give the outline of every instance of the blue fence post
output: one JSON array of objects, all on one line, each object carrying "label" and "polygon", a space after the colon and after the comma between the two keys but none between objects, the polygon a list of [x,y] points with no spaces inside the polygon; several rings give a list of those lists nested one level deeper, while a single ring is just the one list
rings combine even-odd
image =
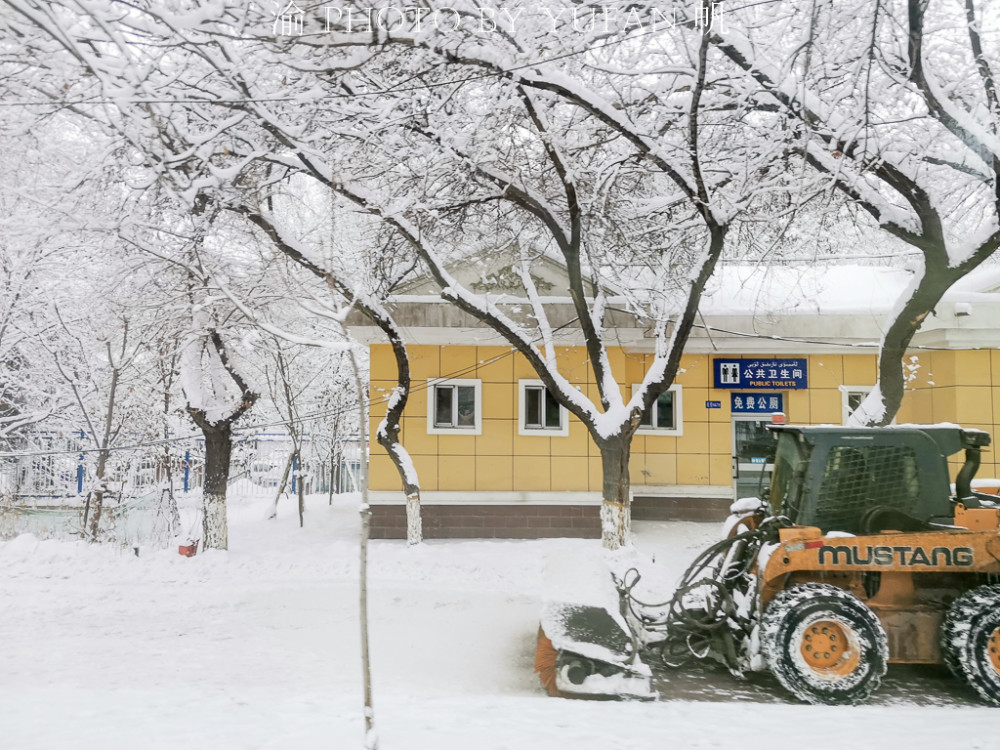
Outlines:
[{"label": "blue fence post", "polygon": [[297,462],[298,454],[293,454],[292,461],[292,492],[294,495],[297,491],[296,476],[297,466]]},{"label": "blue fence post", "polygon": [[190,462],[190,452],[186,450],[184,460],[184,469],[183,490],[186,494],[189,490],[189,484]]},{"label": "blue fence post", "polygon": [[[81,452],[78,463],[77,472],[77,495],[82,494],[84,478],[84,463],[85,455]],[[85,433],[81,430],[80,434],[81,446],[85,437]]]}]

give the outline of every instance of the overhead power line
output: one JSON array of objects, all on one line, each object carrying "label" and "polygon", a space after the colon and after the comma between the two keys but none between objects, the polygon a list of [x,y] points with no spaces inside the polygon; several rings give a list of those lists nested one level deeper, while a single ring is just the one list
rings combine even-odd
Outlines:
[{"label": "overhead power line", "polygon": [[[740,338],[842,348],[877,349],[879,345],[874,342],[839,342],[737,331],[695,323],[693,327]],[[357,406],[353,405],[309,413],[292,420],[285,419],[233,428],[233,433],[242,434],[272,427],[280,427],[344,415],[355,410]],[[426,391],[433,381],[447,380],[463,376],[515,354],[517,350],[513,347],[502,354],[427,380],[409,389],[409,395]],[[188,443],[202,438],[198,433],[109,448],[110,452],[131,451],[177,443]],[[99,448],[81,448],[72,450],[67,449],[17,452],[0,452],[0,458],[11,458],[60,455],[78,455],[101,452]],[[911,345],[909,350],[932,351],[948,351],[947,347]],[[392,396],[387,396],[369,401],[369,405],[386,404]],[[559,332],[573,324],[575,319],[552,330]]]},{"label": "overhead power line", "polygon": [[[237,434],[252,432],[270,427],[280,427],[332,417],[340,416],[357,410],[355,404],[348,406],[306,414],[294,419],[285,419],[233,428],[232,433]],[[131,451],[199,440],[203,436],[193,433],[189,435],[165,438],[122,446],[116,446],[106,449],[112,452]],[[74,455],[98,453],[105,449],[93,447],[76,449],[68,449],[13,452],[0,452],[0,458],[11,458],[62,455]],[[511,348],[510,350],[487,360],[479,361],[472,365],[436,377],[431,380],[444,380],[461,377],[483,367],[513,355],[517,349]],[[419,393],[430,387],[430,380],[409,389],[410,394]],[[369,401],[369,405],[387,403],[392,396],[391,395]],[[553,330],[558,331],[569,326],[573,321]]]},{"label": "overhead power line", "polygon": [[[301,103],[301,96],[262,96],[258,97],[219,97],[214,99],[198,97],[157,98],[153,97],[98,97],[58,100],[53,99],[0,101],[0,107],[66,106],[140,104],[190,104],[224,106],[261,103]],[[443,81],[370,91],[323,95],[312,100],[318,102],[356,99],[433,89],[488,79],[574,57],[598,50],[619,45],[632,40],[660,32],[655,29],[595,45],[583,49],[556,55],[533,62],[512,66],[501,71],[494,71]]]}]

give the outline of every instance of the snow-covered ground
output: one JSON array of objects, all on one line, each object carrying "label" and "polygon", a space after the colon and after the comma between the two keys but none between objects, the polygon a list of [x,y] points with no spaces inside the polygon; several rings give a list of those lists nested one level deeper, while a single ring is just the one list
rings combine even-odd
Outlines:
[{"label": "snow-covered ground", "polygon": [[[301,750],[361,747],[362,732],[358,613],[358,497],[341,496],[328,508],[325,497],[311,497],[303,530],[289,504],[274,522],[265,520],[268,508],[259,499],[231,503],[229,553],[211,552],[187,559],[172,551],[131,551],[22,537],[0,544],[0,747],[84,750],[205,748],[211,750],[266,748]],[[839,708],[748,701],[743,693],[718,695],[719,701],[667,700],[657,703],[569,701],[545,697],[531,669],[545,557],[597,549],[597,541],[543,540],[539,541],[438,541],[408,550],[402,542],[373,541],[369,561],[375,713],[382,747],[411,750],[685,748],[864,748],[891,745],[908,748],[998,748],[999,710],[980,706],[918,705],[917,701]],[[639,524],[638,551],[656,558],[656,571],[646,579],[672,580],[717,531],[713,525]]]}]

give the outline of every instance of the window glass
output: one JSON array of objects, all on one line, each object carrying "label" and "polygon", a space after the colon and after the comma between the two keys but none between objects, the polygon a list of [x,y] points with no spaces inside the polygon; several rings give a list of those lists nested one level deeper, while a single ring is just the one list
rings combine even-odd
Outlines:
[{"label": "window glass", "polygon": [[453,406],[452,402],[454,386],[439,386],[435,386],[435,426],[440,426],[445,427],[453,425]]},{"label": "window glass", "polygon": [[481,392],[478,380],[453,380],[429,385],[428,391],[427,428],[430,434],[442,434],[455,431],[460,431],[473,434],[480,434],[481,426]]},{"label": "window glass", "polygon": [[810,522],[825,531],[830,529],[858,533],[860,518],[867,509],[880,506],[905,512],[915,507],[919,494],[918,469],[914,450],[908,446],[847,446],[840,445],[831,447],[822,478],[816,508],[816,518]]},{"label": "window glass", "polygon": [[869,386],[841,386],[842,420],[845,425],[849,424],[851,418],[871,392],[872,388]]},{"label": "window glass", "polygon": [[643,413],[640,423],[640,427],[663,429],[675,429],[674,396],[674,391],[666,391],[658,396],[656,401]]},{"label": "window glass", "polygon": [[475,388],[472,386],[457,386],[457,426],[462,427],[475,427]]},{"label": "window glass", "polygon": [[546,388],[544,401],[545,403],[545,426],[549,428],[554,428],[558,429],[561,425],[561,416],[560,405]]},{"label": "window glass", "polygon": [[542,428],[541,417],[541,406],[542,388],[534,386],[526,386],[524,390],[524,422],[526,427],[537,428]]},{"label": "window glass", "polygon": [[561,406],[544,385],[523,385],[523,400],[524,417],[523,424],[524,428],[533,430],[544,429],[559,430],[563,427]]},{"label": "window glass", "polygon": [[793,436],[786,434],[779,436],[770,488],[769,501],[771,513],[777,515],[784,513],[794,519],[797,515],[797,498],[791,497],[792,484],[796,469],[803,460],[798,444]]},{"label": "window glass", "polygon": [[849,415],[854,413],[861,404],[867,394],[856,391],[848,392],[847,398]]},{"label": "window glass", "polygon": [[659,428],[670,429],[674,428],[673,392],[668,391],[659,395],[656,404],[656,426]]}]

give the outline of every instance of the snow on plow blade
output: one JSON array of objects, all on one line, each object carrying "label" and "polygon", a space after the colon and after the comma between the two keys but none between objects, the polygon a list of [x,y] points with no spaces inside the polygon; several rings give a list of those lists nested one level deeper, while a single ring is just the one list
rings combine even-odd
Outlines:
[{"label": "snow on plow blade", "polygon": [[[651,688],[651,672],[634,651],[633,637],[619,609],[619,597],[610,573],[601,560],[573,560],[570,566],[562,559],[555,567],[550,560],[548,579],[551,597],[543,604],[534,668],[550,695],[565,697],[620,697],[652,699],[657,695]],[[562,573],[568,573],[570,578],[563,578]]]}]

